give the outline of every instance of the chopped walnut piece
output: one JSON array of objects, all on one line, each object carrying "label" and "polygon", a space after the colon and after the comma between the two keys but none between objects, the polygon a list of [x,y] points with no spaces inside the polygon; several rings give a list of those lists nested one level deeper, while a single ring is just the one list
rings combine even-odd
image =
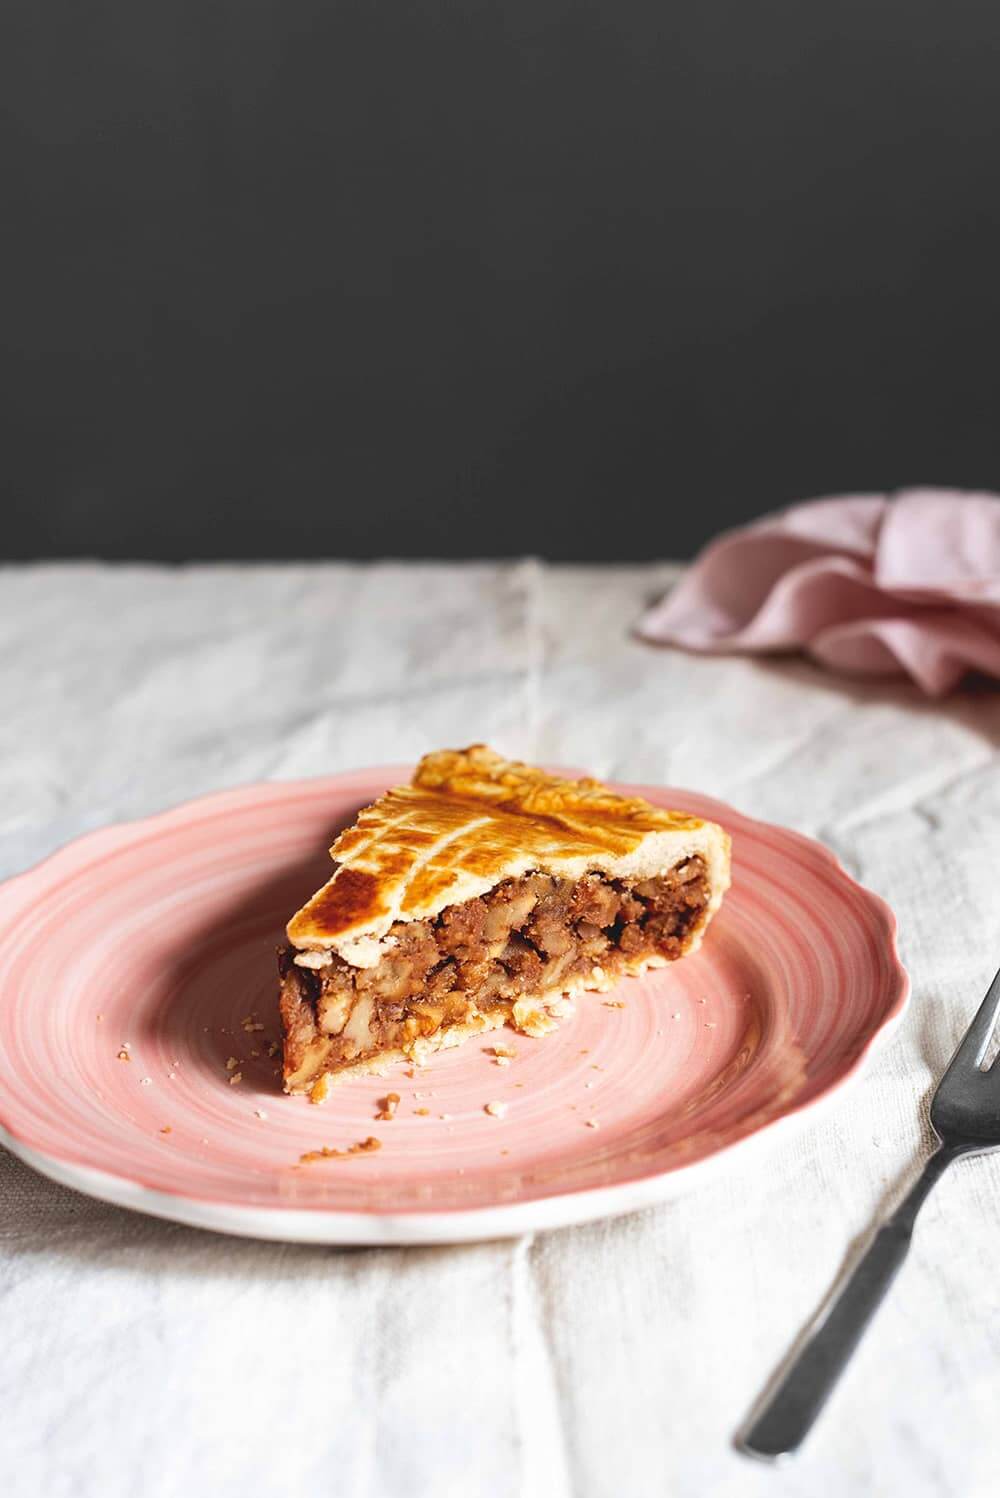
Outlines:
[{"label": "chopped walnut piece", "polygon": [[337,1149],[324,1146],[317,1150],[306,1152],[300,1156],[300,1163],[304,1164],[321,1159],[332,1158],[345,1158],[349,1156],[375,1151],[381,1148],[381,1141],[370,1135],[365,1139],[352,1144],[346,1149]]},{"label": "chopped walnut piece", "polygon": [[390,1120],[395,1116],[400,1100],[399,1093],[391,1092],[379,1101],[379,1110],[375,1116],[377,1120],[384,1121]]},{"label": "chopped walnut piece", "polygon": [[226,1070],[231,1072],[239,1066],[238,1058],[234,1056],[230,1056],[225,1063]]},{"label": "chopped walnut piece", "polygon": [[228,1078],[230,1086],[236,1085],[242,1082],[242,1071],[236,1071]]}]

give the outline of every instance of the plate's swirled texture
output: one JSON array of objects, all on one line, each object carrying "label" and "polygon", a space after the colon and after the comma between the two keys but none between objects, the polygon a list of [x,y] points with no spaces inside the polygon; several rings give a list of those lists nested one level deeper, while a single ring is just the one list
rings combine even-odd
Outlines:
[{"label": "plate's swirled texture", "polygon": [[[440,1055],[425,1069],[345,1083],[320,1107],[282,1095],[278,1077],[275,954],[285,920],[330,872],[326,847],[360,807],[409,771],[379,769],[296,783],[257,785],[202,798],[156,817],[88,835],[0,888],[0,1138],[31,1164],[70,1185],[124,1205],[220,1230],[280,1238],[336,1242],[449,1241],[543,1228],[634,1208],[668,1195],[721,1152],[829,1093],[853,1074],[868,1048],[904,1008],[909,985],[896,950],[894,917],[884,902],[853,882],[821,845],[686,792],[638,786],[618,789],[719,821],[733,834],[733,884],[699,954],[602,995],[585,995],[558,1033],[537,1041],[502,1031]],[[342,1149],[371,1135],[382,1142],[379,1151],[300,1164],[300,1155],[323,1146]],[[401,1097],[394,1119],[377,1121],[378,1101],[392,1090]],[[505,1067],[491,1053],[498,1043],[517,1053]],[[506,1103],[502,1118],[484,1112],[489,1102]]]}]

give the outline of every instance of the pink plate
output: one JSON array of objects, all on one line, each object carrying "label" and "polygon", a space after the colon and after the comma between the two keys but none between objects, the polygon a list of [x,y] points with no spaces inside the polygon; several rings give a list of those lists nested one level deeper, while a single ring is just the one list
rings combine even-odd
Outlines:
[{"label": "pink plate", "polygon": [[[0,1136],[12,1151],[47,1175],[96,1197],[198,1226],[275,1239],[365,1243],[459,1241],[551,1227],[633,1209],[664,1198],[729,1147],[802,1110],[845,1082],[904,1007],[909,984],[896,952],[894,916],[881,900],[854,883],[820,845],[687,792],[641,787],[620,789],[721,821],[734,835],[734,883],[699,955],[600,995],[584,995],[557,1033],[536,1041],[503,1031],[443,1054],[422,1070],[341,1085],[323,1107],[283,1095],[269,1047],[277,1038],[275,950],[285,920],[328,874],[327,848],[339,826],[406,771],[381,769],[298,783],[257,785],[202,798],[153,818],[87,835],[0,888]],[[300,1154],[325,1146],[343,1148],[374,1134],[380,1151],[299,1164]],[[377,1102],[391,1088],[402,1098],[392,1122],[376,1122]],[[517,1056],[501,1068],[486,1048],[510,1043]],[[507,1105],[502,1118],[483,1111],[490,1101]]]}]

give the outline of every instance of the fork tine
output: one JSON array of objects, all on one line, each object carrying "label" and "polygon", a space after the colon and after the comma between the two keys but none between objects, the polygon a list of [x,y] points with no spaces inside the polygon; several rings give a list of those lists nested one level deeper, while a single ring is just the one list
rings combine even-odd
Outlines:
[{"label": "fork tine", "polygon": [[943,1077],[942,1082],[954,1071],[960,1069],[978,1069],[985,1054],[1000,1012],[1000,971],[998,971],[991,983],[986,995],[969,1028],[959,1045]]}]

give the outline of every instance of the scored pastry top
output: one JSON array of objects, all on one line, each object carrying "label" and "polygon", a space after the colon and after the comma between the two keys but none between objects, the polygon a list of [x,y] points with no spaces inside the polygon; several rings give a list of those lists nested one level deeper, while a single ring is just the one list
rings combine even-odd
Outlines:
[{"label": "scored pastry top", "polygon": [[289,940],[300,950],[335,951],[354,966],[367,967],[381,959],[394,922],[430,919],[447,907],[481,895],[501,881],[535,871],[576,879],[593,870],[615,877],[650,877],[697,853],[705,859],[711,892],[710,915],[729,883],[729,837],[717,824],[655,806],[641,798],[620,796],[594,779],[567,780],[520,762],[509,761],[479,743],[462,750],[441,750],[423,757],[410,784],[393,788],[364,810],[329,850],[337,867],[332,877],[293,918],[287,928]]}]

